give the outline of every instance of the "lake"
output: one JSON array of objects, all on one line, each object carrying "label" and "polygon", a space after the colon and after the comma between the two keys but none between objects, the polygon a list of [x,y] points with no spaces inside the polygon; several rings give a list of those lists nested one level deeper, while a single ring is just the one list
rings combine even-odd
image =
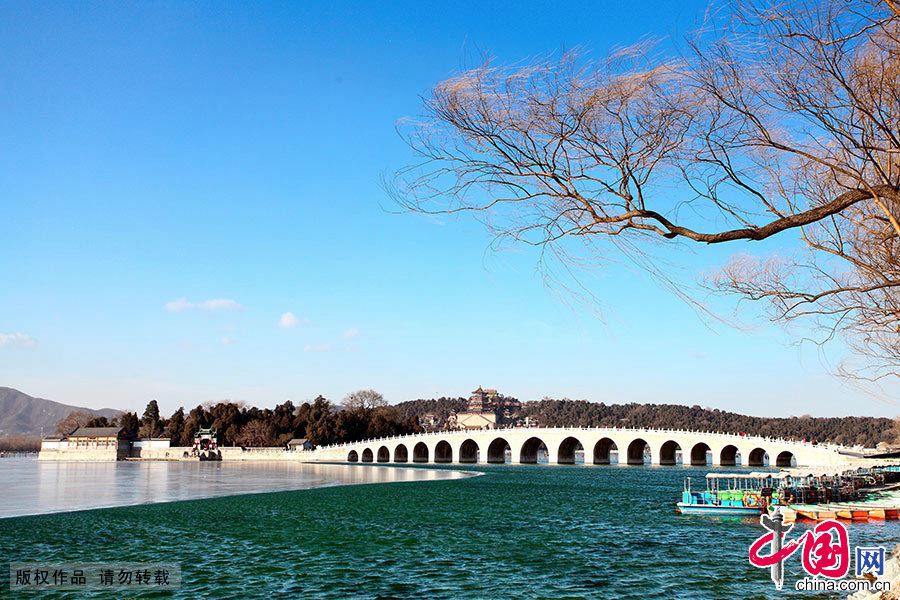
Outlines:
[{"label": "lake", "polygon": [[341,465],[308,464],[285,462],[151,462],[147,461],[105,462],[72,462],[38,461],[35,457],[14,457],[0,459],[0,482],[12,482],[0,489],[0,518],[100,508],[278,491],[297,490],[331,486],[460,478],[471,475],[451,470],[443,471],[408,468],[384,469],[349,469]]},{"label": "lake", "polygon": [[[18,468],[38,471],[36,507],[60,504],[70,483],[86,489],[114,486],[119,497],[129,497],[119,489],[128,480],[143,488],[166,489],[172,502],[0,519],[0,555],[11,561],[154,561],[180,563],[184,587],[169,597],[450,598],[826,598],[831,596],[796,592],[790,587],[801,575],[800,559],[793,557],[786,566],[785,592],[776,592],[766,572],[749,566],[746,549],[763,530],[751,519],[688,517],[673,513],[686,474],[701,478],[710,468],[597,466],[454,466],[446,468],[401,468],[371,465],[333,465],[320,472],[283,464],[173,463],[57,464],[56,484],[37,462],[20,461]],[[900,540],[899,522],[850,525],[851,542],[892,546]],[[180,501],[178,487],[222,496],[228,489],[248,492],[270,484],[282,490],[295,477],[304,489]],[[142,491],[137,496],[161,501],[166,494]],[[85,482],[94,467],[104,478]],[[481,472],[482,477],[460,477],[459,472]],[[1,495],[6,499],[15,485],[6,485]],[[44,592],[41,597],[76,597]],[[78,476],[64,474],[75,465]],[[379,481],[368,485],[338,485]]]}]

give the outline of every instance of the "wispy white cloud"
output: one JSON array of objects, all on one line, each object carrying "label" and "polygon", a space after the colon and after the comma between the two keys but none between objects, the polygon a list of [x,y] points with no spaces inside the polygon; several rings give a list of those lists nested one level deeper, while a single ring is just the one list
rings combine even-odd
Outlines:
[{"label": "wispy white cloud", "polygon": [[8,334],[0,333],[0,347],[21,348],[34,348],[37,344],[37,340],[26,334],[17,332]]},{"label": "wispy white cloud", "polygon": [[343,334],[343,338],[349,340],[357,337],[360,335],[360,331],[356,328],[351,328],[346,330],[345,330]]},{"label": "wispy white cloud", "polygon": [[308,320],[299,318],[291,312],[286,312],[281,315],[278,325],[282,328],[293,328],[302,325],[308,324]]},{"label": "wispy white cloud", "polygon": [[221,343],[226,346],[235,344],[237,342],[234,338],[227,336],[221,338]]},{"label": "wispy white cloud", "polygon": [[193,310],[206,311],[233,311],[242,310],[243,306],[235,300],[222,298],[216,299],[210,299],[196,303],[190,301],[186,298],[179,298],[179,299],[166,303],[164,307],[166,311],[174,313]]},{"label": "wispy white cloud", "polygon": [[304,352],[319,353],[330,352],[334,350],[333,346],[329,344],[315,344],[313,345],[306,345],[304,348]]},{"label": "wispy white cloud", "polygon": [[169,302],[165,304],[165,310],[169,312],[181,312],[190,309],[194,307],[193,303],[189,302],[186,298],[180,298],[180,299]]},{"label": "wispy white cloud", "polygon": [[202,302],[197,306],[202,310],[240,310],[244,307],[239,303],[231,299],[212,299]]}]

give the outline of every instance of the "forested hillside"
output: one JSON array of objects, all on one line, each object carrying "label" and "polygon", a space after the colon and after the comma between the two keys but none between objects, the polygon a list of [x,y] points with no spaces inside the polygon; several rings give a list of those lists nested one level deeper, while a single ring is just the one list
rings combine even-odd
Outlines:
[{"label": "forested hillside", "polygon": [[431,414],[435,415],[437,423],[441,425],[446,424],[448,417],[452,414],[466,410],[468,403],[467,399],[460,397],[454,398],[442,397],[437,399],[420,399],[401,402],[395,405],[400,414],[403,418],[416,417],[420,418],[427,414]]},{"label": "forested hillside", "polygon": [[533,417],[546,426],[626,426],[705,430],[738,433],[744,432],[758,435],[832,442],[849,445],[874,446],[881,441],[894,441],[894,421],[888,418],[866,417],[812,417],[806,416],[782,418],[755,417],[729,412],[692,406],[660,404],[612,404],[596,403],[579,400],[545,400],[524,403],[522,415]]},{"label": "forested hillside", "polygon": [[[609,404],[575,400],[544,400],[525,402],[519,416],[522,420],[526,417],[546,426],[644,427],[705,430],[811,440],[872,447],[881,442],[891,442],[900,437],[900,432],[895,431],[893,419],[870,417],[799,417],[777,418],[755,417],[714,409],[707,409],[696,406],[661,404]],[[463,398],[442,398],[426,400],[422,399],[398,403],[396,407],[404,419],[434,414],[440,427],[451,413],[465,410],[468,401]]]}]

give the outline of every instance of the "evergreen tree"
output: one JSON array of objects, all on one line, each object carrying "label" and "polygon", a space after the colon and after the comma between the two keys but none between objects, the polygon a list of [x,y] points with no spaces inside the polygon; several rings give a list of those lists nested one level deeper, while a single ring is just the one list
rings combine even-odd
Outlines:
[{"label": "evergreen tree", "polygon": [[178,445],[184,447],[188,447],[193,445],[194,437],[198,430],[206,426],[207,419],[204,408],[198,405],[197,407],[191,410],[185,421],[182,431],[181,438]]},{"label": "evergreen tree", "polygon": [[140,425],[140,422],[136,414],[132,412],[125,412],[120,417],[118,423],[122,430],[121,434],[124,439],[133,439],[137,438]]},{"label": "evergreen tree", "polygon": [[154,399],[148,403],[141,420],[141,427],[140,432],[143,437],[156,437],[160,434],[162,429],[159,409],[157,401]]},{"label": "evergreen tree", "polygon": [[182,438],[182,433],[184,428],[185,422],[184,408],[180,407],[169,419],[165,429],[165,436],[170,439],[170,444],[174,446],[179,445]]}]

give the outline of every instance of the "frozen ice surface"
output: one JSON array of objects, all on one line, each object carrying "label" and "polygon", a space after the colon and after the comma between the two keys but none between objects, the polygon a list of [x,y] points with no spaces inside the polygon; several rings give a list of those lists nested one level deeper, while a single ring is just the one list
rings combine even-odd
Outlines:
[{"label": "frozen ice surface", "polygon": [[297,490],[338,485],[419,481],[460,478],[472,474],[448,470],[369,465],[335,465],[283,462],[161,462],[139,461],[109,462],[67,462],[39,461],[32,457],[7,457],[0,460],[0,518],[80,510],[276,491]]}]

